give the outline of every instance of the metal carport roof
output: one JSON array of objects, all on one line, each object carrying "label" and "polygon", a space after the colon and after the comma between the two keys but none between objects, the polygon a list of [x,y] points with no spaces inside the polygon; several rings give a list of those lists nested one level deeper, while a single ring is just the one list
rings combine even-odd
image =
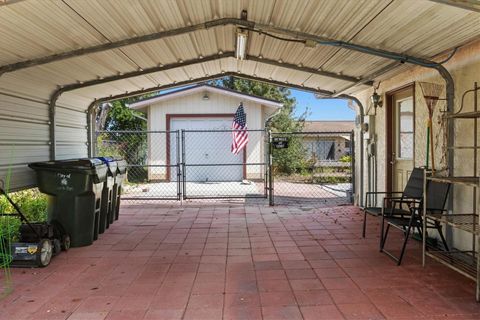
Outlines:
[{"label": "metal carport roof", "polygon": [[[334,0],[310,1],[266,0],[262,1],[204,0],[149,0],[137,1],[93,0],[51,0],[45,1],[23,0],[6,0],[0,6],[0,104],[1,146],[0,173],[13,165],[16,186],[28,186],[34,180],[24,164],[31,161],[87,155],[89,138],[86,112],[93,102],[140,92],[195,82],[227,75],[235,75],[314,91],[325,96],[351,94],[378,80],[409,67],[408,61],[441,70],[441,66],[432,62],[438,55],[480,38],[480,14],[477,6],[466,1],[371,0],[365,1]],[[247,59],[242,61],[235,59],[235,33],[238,26],[249,30]],[[316,43],[313,48],[303,42],[307,39]],[[241,15],[244,9],[248,13],[247,17]]]}]

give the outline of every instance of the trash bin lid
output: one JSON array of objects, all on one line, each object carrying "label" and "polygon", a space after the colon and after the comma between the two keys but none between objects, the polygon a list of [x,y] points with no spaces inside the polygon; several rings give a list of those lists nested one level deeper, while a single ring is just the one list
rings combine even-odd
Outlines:
[{"label": "trash bin lid", "polygon": [[128,163],[123,159],[116,159],[117,163],[117,172],[121,174],[127,173],[126,172],[126,171]]},{"label": "trash bin lid", "polygon": [[99,166],[103,165],[102,161],[98,159],[69,159],[65,160],[61,160],[41,162],[31,163],[28,165],[32,168],[36,167],[40,168],[73,169],[90,169]]},{"label": "trash bin lid", "polygon": [[31,163],[27,166],[35,170],[61,171],[74,172],[78,172],[95,176],[96,180],[103,182],[105,180],[107,172],[107,167],[101,160],[97,159],[69,159],[67,160],[61,160],[41,162]]},{"label": "trash bin lid", "polygon": [[110,176],[115,176],[117,173],[117,161],[112,157],[97,157],[94,159],[98,159],[100,160],[108,166],[108,172]]}]

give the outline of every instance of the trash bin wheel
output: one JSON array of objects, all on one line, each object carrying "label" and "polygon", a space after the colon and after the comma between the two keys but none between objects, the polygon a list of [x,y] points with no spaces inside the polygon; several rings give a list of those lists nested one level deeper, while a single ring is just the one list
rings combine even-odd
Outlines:
[{"label": "trash bin wheel", "polygon": [[69,250],[71,244],[71,240],[69,235],[67,234],[63,234],[61,240],[61,246],[62,250],[67,251]]},{"label": "trash bin wheel", "polygon": [[48,266],[51,260],[53,253],[53,246],[51,240],[47,239],[42,239],[39,244],[38,246],[37,255],[37,265],[40,267],[44,267]]},{"label": "trash bin wheel", "polygon": [[53,253],[54,255],[58,255],[62,250],[62,244],[60,240],[61,239],[54,239],[52,240],[53,248]]}]

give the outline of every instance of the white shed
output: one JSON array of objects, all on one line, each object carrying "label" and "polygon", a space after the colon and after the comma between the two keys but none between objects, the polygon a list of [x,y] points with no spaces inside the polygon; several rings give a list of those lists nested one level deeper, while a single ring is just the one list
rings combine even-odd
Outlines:
[{"label": "white shed", "polygon": [[[131,104],[130,107],[146,113],[148,121],[148,164],[155,167],[149,167],[149,180],[169,181],[176,179],[176,164],[182,161],[187,164],[186,175],[187,181],[201,181],[205,182],[224,181],[240,181],[244,179],[262,179],[264,172],[264,166],[260,164],[265,162],[264,135],[265,121],[283,106],[280,102],[246,94],[223,88],[202,84],[163,94]],[[234,114],[242,101],[247,118],[247,125],[249,132],[249,141],[244,151],[237,155],[231,153],[232,134],[231,129]]]}]

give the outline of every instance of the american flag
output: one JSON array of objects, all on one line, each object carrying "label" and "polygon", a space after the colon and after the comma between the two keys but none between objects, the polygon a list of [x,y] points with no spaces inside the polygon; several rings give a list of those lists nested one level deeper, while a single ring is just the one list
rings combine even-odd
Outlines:
[{"label": "american flag", "polygon": [[231,149],[232,154],[239,154],[240,151],[247,145],[248,141],[248,135],[246,121],[246,115],[243,107],[243,103],[240,103],[235,114],[232,125],[233,135],[233,139]]}]

